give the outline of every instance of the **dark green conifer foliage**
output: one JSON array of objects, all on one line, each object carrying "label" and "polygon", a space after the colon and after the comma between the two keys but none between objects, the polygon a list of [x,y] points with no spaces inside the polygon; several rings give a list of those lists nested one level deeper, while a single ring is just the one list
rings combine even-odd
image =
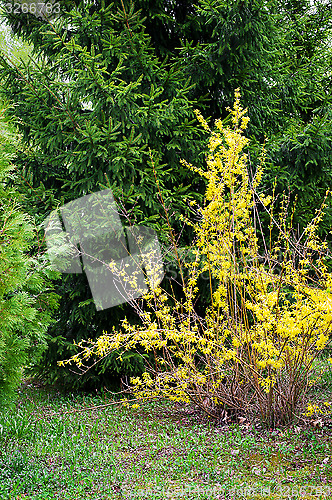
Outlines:
[{"label": "dark green conifer foliage", "polygon": [[[199,0],[195,2],[177,1],[161,2],[149,2],[145,0],[137,0],[136,4],[151,21],[148,29],[156,46],[160,46],[159,51],[174,56],[177,51],[179,59],[185,61],[186,72],[195,84],[192,93],[193,98],[206,95],[205,114],[217,118],[227,116],[226,107],[231,105],[235,88],[240,86],[244,105],[249,107],[250,122],[249,127],[250,136],[261,142],[267,137],[266,145],[270,168],[265,177],[265,189],[270,191],[277,176],[277,191],[290,190],[293,198],[298,197],[298,210],[297,221],[303,226],[312,216],[324,197],[326,189],[331,186],[331,54],[332,2],[328,0]],[[325,230],[332,224],[332,213],[328,213]],[[257,155],[253,141],[251,152],[253,161]],[[176,36],[178,45],[183,47],[180,52],[174,49]]]},{"label": "dark green conifer foliage", "polygon": [[[277,191],[290,191],[291,199],[298,198],[295,219],[300,228],[312,218],[322,202],[327,189],[330,189],[332,182],[332,130],[331,67],[332,57],[331,46],[332,24],[332,5],[330,1],[291,0],[287,2],[279,1],[277,7],[284,22],[281,26],[283,44],[285,48],[285,73],[279,85],[283,92],[283,105],[289,110],[278,133],[270,135],[267,145],[270,167],[265,179],[266,190],[270,190],[274,179],[277,178]],[[329,197],[325,220],[322,225],[323,234],[330,239],[329,231],[332,225],[331,197]]]},{"label": "dark green conifer foliage", "polygon": [[[196,141],[201,136],[188,95],[192,86],[181,66],[157,57],[138,12],[119,3],[106,6],[81,2],[76,4],[63,3],[62,16],[50,24],[32,15],[7,15],[14,29],[35,47],[34,60],[29,64],[16,67],[4,56],[2,76],[4,94],[17,103],[14,112],[18,118],[18,125],[30,149],[17,158],[25,178],[29,212],[41,222],[58,203],[64,203],[105,187],[111,187],[121,209],[129,211],[131,223],[143,223],[157,228],[160,240],[165,242],[166,225],[156,183],[156,177],[166,206],[171,208],[169,215],[172,225],[177,228],[179,212],[187,210],[188,189],[199,195],[200,187],[178,160],[191,143],[189,160],[199,162],[201,153]],[[66,276],[58,286],[62,299],[57,323],[51,330],[54,341],[45,357],[41,375],[53,371],[54,379],[61,374],[56,366],[56,361],[69,355],[72,341],[93,336],[117,323],[125,314],[130,315],[130,309],[122,306],[97,314],[85,276]],[[106,361],[114,372],[134,373],[143,367],[141,358],[131,358],[121,364],[115,357]],[[92,384],[95,374],[91,371],[87,376]],[[98,368],[104,371],[105,365]]]}]

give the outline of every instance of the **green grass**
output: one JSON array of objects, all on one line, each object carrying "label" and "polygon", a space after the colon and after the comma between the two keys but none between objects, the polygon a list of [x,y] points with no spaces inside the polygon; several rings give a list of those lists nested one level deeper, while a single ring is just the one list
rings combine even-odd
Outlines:
[{"label": "green grass", "polygon": [[211,423],[197,420],[197,416],[174,410],[170,404],[150,404],[139,410],[126,409],[118,405],[105,408],[87,409],[90,404],[99,405],[105,402],[102,398],[63,396],[26,385],[15,408],[0,415],[0,499],[58,500],[95,500],[140,498],[145,499],[219,499],[332,498],[332,442],[330,429],[303,429],[296,427],[281,431],[260,431],[244,426],[217,427]]}]

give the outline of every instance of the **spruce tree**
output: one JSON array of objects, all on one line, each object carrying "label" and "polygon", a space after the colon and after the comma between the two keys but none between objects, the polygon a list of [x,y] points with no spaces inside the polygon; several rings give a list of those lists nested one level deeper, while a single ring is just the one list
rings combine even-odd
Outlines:
[{"label": "spruce tree", "polygon": [[[18,126],[30,150],[21,153],[16,159],[26,183],[27,210],[40,222],[60,203],[64,203],[109,186],[112,190],[121,210],[129,212],[131,223],[143,223],[157,229],[160,240],[166,244],[167,225],[159,194],[159,189],[166,207],[170,207],[169,216],[172,225],[180,231],[179,214],[188,209],[187,198],[192,191],[198,196],[202,188],[180,163],[180,151],[186,150],[186,144],[193,138],[200,139],[201,133],[196,125],[189,95],[191,84],[179,62],[166,61],[158,58],[138,13],[123,4],[102,5],[80,2],[76,4],[62,4],[61,16],[51,23],[30,14],[20,15],[6,13],[15,32],[34,47],[33,57],[30,63],[19,66],[4,55],[2,62],[2,92],[16,104],[13,112],[18,118]],[[96,312],[85,276],[69,276],[60,281],[58,290],[62,298],[58,320],[51,330],[54,341],[45,357],[41,372],[45,377],[50,371],[54,380],[60,376],[55,361],[67,356],[73,340],[94,336],[118,321],[125,314],[130,315],[130,309],[120,306],[109,311]],[[122,364],[115,358],[106,360],[113,372],[132,373],[142,368],[142,359],[129,357]],[[200,161],[199,148],[193,147],[189,159]],[[95,374],[89,372],[90,384],[94,381]]]},{"label": "spruce tree", "polygon": [[[270,167],[265,178],[265,188],[270,191],[275,178],[277,192],[289,191],[291,201],[297,199],[294,223],[298,223],[300,231],[314,216],[332,182],[331,154],[332,134],[331,65],[332,3],[328,1],[291,0],[287,2],[281,1],[276,3],[280,18],[281,39],[285,54],[284,73],[277,84],[282,91],[282,105],[288,111],[278,132],[268,135],[267,148]],[[327,198],[326,215],[320,229],[329,240],[332,221],[331,196]]]},{"label": "spruce tree", "polygon": [[[290,191],[292,199],[298,198],[297,222],[303,227],[314,215],[315,209],[319,207],[332,180],[331,159],[331,53],[332,1],[314,0],[202,0],[192,3],[181,1],[157,2],[137,0],[136,4],[147,17],[149,33],[160,52],[175,56],[175,46],[182,47],[178,57],[185,61],[186,72],[195,84],[191,96],[207,96],[206,102],[200,108],[214,119],[227,116],[226,108],[231,105],[234,88],[240,87],[244,105],[249,107],[250,119],[249,131],[253,147],[255,139],[260,142],[266,140],[268,167],[264,181],[265,187],[270,193],[277,178],[276,192]],[[326,234],[332,222],[332,213],[329,207],[327,217],[322,227]],[[252,147],[251,154],[255,156],[257,151]]]}]

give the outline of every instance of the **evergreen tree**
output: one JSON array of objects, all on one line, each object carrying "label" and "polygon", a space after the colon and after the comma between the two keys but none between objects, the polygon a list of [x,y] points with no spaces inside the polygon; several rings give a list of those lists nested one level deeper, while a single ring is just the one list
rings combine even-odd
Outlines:
[{"label": "evergreen tree", "polygon": [[[179,162],[180,152],[192,137],[199,139],[201,133],[196,126],[189,94],[191,85],[178,62],[174,63],[161,60],[157,57],[138,13],[121,5],[99,6],[82,2],[76,4],[62,4],[62,15],[51,24],[30,14],[23,15],[7,14],[14,31],[34,46],[34,62],[19,66],[7,57],[3,57],[2,92],[16,104],[13,112],[18,118],[18,125],[29,150],[20,154],[16,160],[26,181],[27,210],[41,222],[58,203],[64,203],[105,187],[111,187],[121,209],[130,213],[131,223],[143,223],[157,228],[160,240],[167,231],[165,217],[159,196],[159,188],[165,204],[171,208],[169,215],[172,226],[178,224],[179,213],[187,210],[187,197],[192,190],[199,195],[201,188]],[[124,314],[130,315],[130,309],[120,306],[110,311],[96,312],[85,276],[65,276],[58,287],[62,298],[58,320],[51,330],[54,341],[45,357],[41,373],[45,376],[52,370],[53,380],[60,375],[55,362],[71,353],[72,341],[92,336],[116,323]],[[129,357],[120,365],[116,357],[106,360],[114,372],[134,372],[142,368],[142,360]],[[191,160],[199,161],[199,147],[191,149]],[[88,376],[92,384],[95,376],[91,371]]]},{"label": "evergreen tree", "polygon": [[[240,87],[244,105],[249,107],[250,119],[249,133],[252,139],[251,155],[256,155],[253,138],[261,142],[267,137],[266,146],[269,166],[264,181],[266,190],[271,191],[277,177],[277,192],[290,190],[292,199],[298,198],[297,222],[303,227],[314,215],[315,209],[319,207],[332,180],[331,159],[331,49],[332,1],[310,0],[199,0],[194,3],[169,1],[166,8],[163,2],[150,2],[139,0],[135,4],[140,7],[149,21],[149,32],[160,53],[176,56],[175,46],[182,47],[178,57],[185,61],[186,72],[195,84],[191,96],[207,96],[204,113],[214,118],[227,117],[226,107],[231,105],[234,88]],[[332,221],[332,211],[328,208],[327,220],[321,227],[327,233]]]},{"label": "evergreen tree", "polygon": [[[331,63],[332,3],[328,1],[291,0],[287,2],[279,1],[277,5],[281,19],[285,19],[281,25],[284,50],[286,55],[284,74],[278,84],[283,93],[283,106],[289,111],[280,130],[268,137],[267,148],[270,166],[265,177],[266,190],[270,191],[275,178],[277,192],[289,191],[291,200],[297,199],[295,218],[300,230],[315,214],[315,210],[319,208],[332,181],[331,155],[332,137],[331,118],[332,114],[331,85]],[[328,239],[332,222],[331,196],[327,199],[326,217],[320,228]]]},{"label": "evergreen tree", "polygon": [[24,367],[36,363],[47,346],[47,329],[52,321],[52,312],[57,304],[57,297],[51,290],[51,277],[55,277],[54,271],[50,270],[49,265],[45,259],[33,250],[36,243],[36,232],[30,217],[21,210],[17,193],[8,187],[8,180],[13,174],[10,159],[18,145],[18,140],[8,124],[1,118],[0,127],[0,311],[0,404],[8,403],[14,395],[14,390],[21,379]]}]

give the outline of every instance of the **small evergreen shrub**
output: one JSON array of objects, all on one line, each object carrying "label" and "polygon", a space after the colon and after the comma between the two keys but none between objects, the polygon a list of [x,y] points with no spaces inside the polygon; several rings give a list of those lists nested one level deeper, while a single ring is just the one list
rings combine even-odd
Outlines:
[{"label": "small evergreen shrub", "polygon": [[0,403],[9,400],[13,396],[14,391],[21,379],[24,367],[35,362],[46,347],[47,329],[52,321],[52,312],[57,304],[57,295],[51,291],[51,279],[57,274],[51,270],[45,256],[38,252],[35,227],[31,218],[21,211],[18,196],[14,189],[8,186],[9,177],[13,181],[12,168],[10,164],[10,159],[14,151],[19,145],[19,140],[6,122],[0,121],[0,130]]}]

